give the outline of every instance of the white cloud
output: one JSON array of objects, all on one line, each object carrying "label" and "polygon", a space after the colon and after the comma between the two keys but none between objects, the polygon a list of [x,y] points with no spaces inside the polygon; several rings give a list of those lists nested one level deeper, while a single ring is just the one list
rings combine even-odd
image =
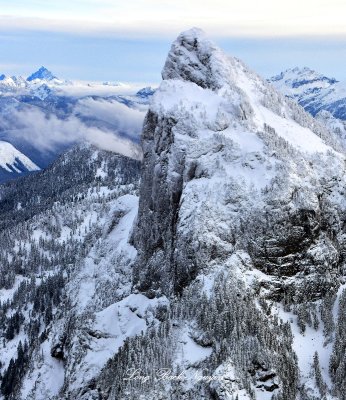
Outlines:
[{"label": "white cloud", "polygon": [[[138,146],[135,141],[122,137],[116,132],[86,125],[75,116],[71,116],[66,119],[61,119],[54,115],[46,116],[43,112],[35,108],[30,109],[20,110],[13,110],[11,117],[12,122],[1,121],[2,126],[10,125],[11,129],[11,135],[20,139],[25,140],[38,149],[48,151],[53,150],[60,145],[66,145],[85,140],[93,144],[102,149],[119,153],[134,158],[140,158],[140,151]],[[17,129],[13,129],[13,121],[16,122]],[[127,118],[124,112],[122,117]],[[122,122],[126,127],[126,121]],[[130,121],[130,126],[134,122]]]},{"label": "white cloud", "polygon": [[117,126],[118,132],[125,132],[129,137],[138,138],[142,129],[144,115],[143,111],[141,111],[127,107],[127,106],[116,101],[110,101],[99,99],[87,98],[79,101],[75,110],[75,113],[86,117],[91,116],[100,120]]},{"label": "white cloud", "polygon": [[2,14],[12,16],[12,18],[2,17],[0,21],[1,29],[23,28],[71,31],[83,33],[127,35],[173,35],[192,26],[199,26],[212,35],[232,36],[261,35],[303,35],[346,34],[346,26],[344,22],[344,16],[346,12],[346,3],[342,0],[307,0],[303,2],[299,0],[291,0],[289,4],[274,0],[209,0],[205,1],[191,0],[134,0],[125,2],[105,0],[63,0],[52,3],[40,1],[24,1],[14,0],[2,6]]}]

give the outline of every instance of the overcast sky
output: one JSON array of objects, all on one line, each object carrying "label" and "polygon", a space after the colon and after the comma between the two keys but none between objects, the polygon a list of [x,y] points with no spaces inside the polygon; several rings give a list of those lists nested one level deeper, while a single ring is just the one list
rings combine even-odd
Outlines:
[{"label": "overcast sky", "polygon": [[346,81],[346,25],[344,21],[346,13],[346,0],[292,0],[285,2],[278,0],[173,0],[53,0],[0,0],[0,73],[25,75],[43,64],[61,77],[75,79],[110,80],[146,82],[158,82],[165,57],[172,41],[181,31],[197,25],[228,52],[240,58],[263,75],[270,76],[292,66],[308,66],[328,75]]}]

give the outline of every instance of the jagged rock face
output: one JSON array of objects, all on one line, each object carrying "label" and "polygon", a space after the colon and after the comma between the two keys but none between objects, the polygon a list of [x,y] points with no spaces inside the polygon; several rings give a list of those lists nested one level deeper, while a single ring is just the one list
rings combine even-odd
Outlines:
[{"label": "jagged rock face", "polygon": [[231,69],[228,64],[223,62],[219,49],[212,43],[199,40],[198,36],[203,36],[203,32],[196,28],[182,34],[173,44],[171,50],[168,55],[162,74],[163,80],[177,79],[192,82],[206,89],[220,89],[225,78],[231,73]]},{"label": "jagged rock face", "polygon": [[[346,184],[344,147],[341,135],[327,130],[292,101],[279,94],[267,83],[245,67],[240,61],[226,56],[197,29],[180,34],[170,50],[162,75],[164,81],[155,93],[145,121],[142,139],[143,159],[138,218],[134,238],[138,254],[135,264],[134,282],[136,288],[152,297],[164,294],[170,297],[182,295],[180,306],[188,315],[183,323],[197,324],[197,337],[205,337],[213,348],[213,356],[198,367],[177,362],[181,368],[198,368],[207,364],[215,377],[221,371],[228,371],[227,383],[184,389],[192,397],[227,399],[237,394],[260,399],[264,396],[282,399],[320,398],[325,389],[312,382],[311,375],[313,349],[321,353],[326,361],[330,355],[332,344],[324,350],[318,343],[322,336],[327,343],[333,343],[330,334],[333,329],[332,305],[342,281],[345,251],[345,194]],[[220,342],[218,327],[222,322],[217,317],[210,328],[207,316],[198,314],[205,309],[208,315],[215,313],[212,303],[228,296],[229,291],[239,292],[226,307],[227,301],[216,307],[218,315],[226,315],[234,304],[237,309],[230,313],[231,323],[225,335],[227,343],[236,343],[235,348],[219,352]],[[299,354],[305,322],[311,327],[313,318],[316,331],[321,319],[326,327],[314,346],[308,345],[311,355],[301,358]],[[147,398],[153,398],[164,390],[174,398],[180,398],[176,391],[167,389],[148,390]],[[288,326],[275,319],[276,314],[292,325],[294,336]],[[110,398],[121,397],[121,392],[113,387]],[[216,277],[232,288],[227,289],[215,283]],[[209,306],[201,297],[200,292],[209,294]],[[233,326],[247,327],[235,336]],[[267,323],[269,331],[263,337],[261,331]],[[233,323],[239,312],[243,322]],[[323,373],[329,381],[327,361]],[[266,322],[262,322],[263,312],[267,313]],[[238,351],[248,354],[237,358]],[[249,301],[244,309],[244,297]],[[113,364],[122,363],[118,357]],[[251,321],[256,321],[256,327],[251,326]],[[260,302],[263,311],[256,306]],[[195,311],[189,316],[189,308]]]},{"label": "jagged rock face", "polygon": [[326,227],[326,231],[321,229],[320,221],[321,216],[312,210],[301,210],[292,215],[288,214],[268,216],[267,227],[263,227],[264,221],[251,232],[248,250],[252,258],[255,267],[269,276],[275,277],[282,282],[267,297],[277,301],[302,302],[308,300],[313,301],[323,297],[331,290],[335,291],[338,286],[338,273],[343,261],[342,252],[344,248],[343,238],[340,242],[330,231],[338,225],[339,221]]},{"label": "jagged rock face", "polygon": [[[282,299],[284,295],[297,300],[307,295],[317,298],[337,284],[335,277],[341,264],[343,249],[343,214],[345,205],[341,198],[345,187],[344,156],[325,143],[328,134],[311,118],[275,92],[262,80],[237,60],[226,56],[199,31],[195,29],[179,36],[168,56],[162,75],[164,80],[156,94],[146,118],[142,140],[144,153],[139,213],[136,240],[139,256],[137,263],[137,283],[142,290],[172,292],[180,291],[202,271],[227,260],[238,249],[244,250],[250,254],[254,266],[267,275],[280,279],[280,290],[273,288],[273,298]],[[315,290],[302,294],[300,289],[309,283]]]},{"label": "jagged rock face", "polygon": [[[183,160],[179,160],[179,153],[176,161],[170,162],[170,155],[167,151],[173,139],[172,129],[176,122],[172,120],[164,120],[159,121],[155,113],[149,112],[144,123],[143,142],[144,155],[143,160],[141,194],[143,200],[140,210],[140,224],[152,228],[147,231],[148,235],[138,235],[136,240],[141,250],[141,263],[145,263],[148,272],[141,282],[141,288],[145,290],[150,288],[155,290],[161,287],[165,291],[171,292],[173,282],[169,278],[174,274],[172,261],[174,256],[176,221],[182,188]],[[167,182],[166,178],[168,172],[166,168],[168,164],[174,164],[174,178]],[[154,130],[157,134],[158,141],[154,141],[151,137]],[[162,269],[157,269],[158,264],[162,265]]]}]

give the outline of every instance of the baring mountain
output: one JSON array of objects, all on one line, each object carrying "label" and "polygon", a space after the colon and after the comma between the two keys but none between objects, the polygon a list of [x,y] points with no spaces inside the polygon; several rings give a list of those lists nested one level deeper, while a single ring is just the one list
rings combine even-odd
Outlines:
[{"label": "baring mountain", "polygon": [[[109,399],[177,399],[259,399],[286,400],[345,399],[345,281],[344,277],[346,186],[344,145],[340,136],[332,132],[237,59],[227,56],[197,28],[181,34],[173,44],[162,72],[163,81],[153,96],[145,120],[142,135],[143,164],[130,158],[98,150],[90,145],[78,146],[58,159],[49,169],[2,186],[1,252],[2,268],[1,313],[3,348],[1,393],[5,399]],[[173,379],[159,379],[164,368]]]}]

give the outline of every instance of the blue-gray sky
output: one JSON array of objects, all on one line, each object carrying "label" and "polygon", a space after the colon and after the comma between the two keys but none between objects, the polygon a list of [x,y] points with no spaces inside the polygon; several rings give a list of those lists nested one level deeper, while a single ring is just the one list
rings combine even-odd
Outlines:
[{"label": "blue-gray sky", "polygon": [[244,60],[249,66],[265,76],[270,76],[292,66],[308,66],[337,79],[346,80],[346,26],[344,19],[346,4],[344,0],[291,0],[285,8],[281,1],[267,0],[173,0],[53,0],[0,0],[0,73],[26,75],[42,65],[52,70],[55,74],[64,78],[75,79],[150,82],[159,82],[162,67],[171,43],[180,31],[196,26],[201,28],[228,52]]}]

